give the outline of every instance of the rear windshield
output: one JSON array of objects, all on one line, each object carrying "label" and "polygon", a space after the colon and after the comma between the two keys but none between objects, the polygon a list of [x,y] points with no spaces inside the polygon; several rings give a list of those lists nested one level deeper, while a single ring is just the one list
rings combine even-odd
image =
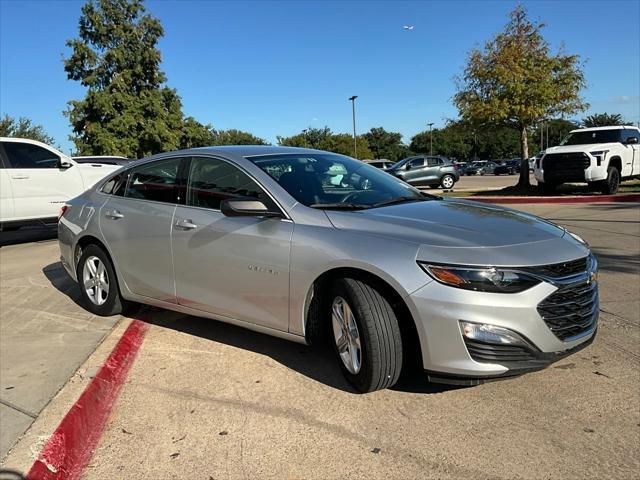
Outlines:
[{"label": "rear windshield", "polygon": [[614,130],[603,130],[583,131],[570,133],[560,144],[561,146],[566,145],[577,145],[594,144],[605,143],[620,142],[620,136],[623,129],[616,129]]}]

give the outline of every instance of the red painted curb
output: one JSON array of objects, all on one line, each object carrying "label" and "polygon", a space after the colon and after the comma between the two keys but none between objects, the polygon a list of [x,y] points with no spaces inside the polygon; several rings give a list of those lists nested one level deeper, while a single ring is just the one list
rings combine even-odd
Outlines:
[{"label": "red painted curb", "polygon": [[587,196],[553,197],[471,197],[461,197],[465,199],[487,203],[504,204],[571,204],[602,203],[640,202],[640,194],[629,194],[627,195],[609,195]]},{"label": "red painted curb", "polygon": [[148,329],[148,324],[135,319],[129,326],[101,368],[63,419],[45,445],[27,475],[28,480],[70,480],[79,478],[88,463],[97,445],[111,411]]}]

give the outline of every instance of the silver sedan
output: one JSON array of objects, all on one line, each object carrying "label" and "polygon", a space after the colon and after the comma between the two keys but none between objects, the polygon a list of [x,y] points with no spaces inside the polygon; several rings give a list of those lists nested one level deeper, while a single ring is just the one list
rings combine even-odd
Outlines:
[{"label": "silver sedan", "polygon": [[588,345],[595,338],[598,310],[597,263],[586,244],[578,237],[549,222],[514,210],[428,195],[382,171],[357,160],[323,151],[285,147],[241,146],[193,149],[157,155],[123,168],[63,207],[59,224],[61,262],[78,283],[87,309],[98,315],[116,315],[132,304],[141,303],[219,320],[302,343],[330,340],[345,376],[359,391],[366,392],[393,386],[405,365],[416,361],[431,381],[469,385],[537,370]]}]

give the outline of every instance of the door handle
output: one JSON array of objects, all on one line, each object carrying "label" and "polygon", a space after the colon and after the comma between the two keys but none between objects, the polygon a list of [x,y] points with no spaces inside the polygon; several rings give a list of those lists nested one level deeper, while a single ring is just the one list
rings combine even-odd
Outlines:
[{"label": "door handle", "polygon": [[119,219],[124,217],[125,216],[118,211],[116,210],[112,210],[114,211],[109,211],[105,212],[105,217],[111,219]]},{"label": "door handle", "polygon": [[30,178],[29,175],[14,175],[10,178],[18,180],[19,179],[28,179]]},{"label": "door handle", "polygon": [[193,223],[190,219],[184,220],[180,219],[175,222],[175,226],[182,229],[189,230],[196,229],[197,225]]}]

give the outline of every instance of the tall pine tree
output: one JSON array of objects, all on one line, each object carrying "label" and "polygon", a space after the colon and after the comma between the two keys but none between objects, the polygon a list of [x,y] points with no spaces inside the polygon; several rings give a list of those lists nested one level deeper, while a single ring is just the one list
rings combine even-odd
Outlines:
[{"label": "tall pine tree", "polygon": [[162,151],[210,143],[212,127],[203,125],[191,118],[185,120],[182,110],[181,100],[176,91],[166,86],[166,77],[160,68],[161,54],[156,45],[164,32],[158,19],[146,14],[142,0],[90,0],[83,6],[79,24],[79,38],[66,42],[73,52],[63,63],[69,79],[79,81],[87,90],[86,98],[69,102],[68,116],[74,132],[72,138],[80,155],[122,155],[139,158]]}]

